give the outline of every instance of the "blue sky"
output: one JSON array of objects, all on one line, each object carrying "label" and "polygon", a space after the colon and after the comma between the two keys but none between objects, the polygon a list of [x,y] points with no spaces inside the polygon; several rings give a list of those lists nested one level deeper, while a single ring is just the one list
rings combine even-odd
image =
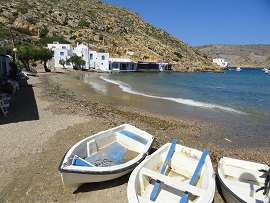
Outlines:
[{"label": "blue sky", "polygon": [[187,0],[103,0],[103,1],[128,8],[137,13],[147,22],[157,27],[165,30],[170,34],[176,37],[182,41],[192,46],[197,46],[211,44],[270,44],[270,0]]}]

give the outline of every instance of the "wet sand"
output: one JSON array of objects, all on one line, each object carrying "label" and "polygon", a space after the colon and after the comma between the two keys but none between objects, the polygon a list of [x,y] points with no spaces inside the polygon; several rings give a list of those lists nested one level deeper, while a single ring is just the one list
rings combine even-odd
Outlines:
[{"label": "wet sand", "polygon": [[[126,189],[129,175],[108,182],[85,184],[78,188],[63,188],[58,170],[58,166],[66,151],[77,142],[85,137],[103,130],[125,123],[134,125],[154,135],[156,139],[153,147],[157,148],[175,138],[179,139],[178,143],[201,150],[208,148],[215,170],[218,158],[225,156],[263,163],[269,163],[270,157],[269,141],[257,140],[255,145],[244,145],[239,143],[253,141],[253,137],[245,138],[239,137],[231,142],[226,140],[229,135],[223,123],[215,122],[211,119],[203,119],[199,115],[197,119],[179,115],[175,116],[166,114],[166,112],[158,111],[155,105],[162,105],[153,99],[121,92],[117,86],[102,81],[95,76],[100,75],[93,72],[93,78],[102,90],[107,88],[107,92],[96,91],[92,86],[79,80],[80,76],[86,73],[78,71],[62,71],[51,73],[45,73],[41,71],[37,77],[30,77],[27,82],[20,81],[21,89],[12,97],[9,117],[0,117],[1,142],[0,144],[2,156],[1,164],[0,202],[111,202],[127,202]],[[224,202],[216,189],[215,202]],[[193,110],[186,107],[186,111]],[[164,105],[173,105],[165,102]]]}]

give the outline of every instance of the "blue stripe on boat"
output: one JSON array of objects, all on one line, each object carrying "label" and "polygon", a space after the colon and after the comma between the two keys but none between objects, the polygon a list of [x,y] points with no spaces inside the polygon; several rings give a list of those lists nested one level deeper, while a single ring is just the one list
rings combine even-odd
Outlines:
[{"label": "blue stripe on boat", "polygon": [[126,130],[123,130],[118,132],[128,137],[141,143],[145,145],[146,145],[148,141],[140,136],[131,132]]}]

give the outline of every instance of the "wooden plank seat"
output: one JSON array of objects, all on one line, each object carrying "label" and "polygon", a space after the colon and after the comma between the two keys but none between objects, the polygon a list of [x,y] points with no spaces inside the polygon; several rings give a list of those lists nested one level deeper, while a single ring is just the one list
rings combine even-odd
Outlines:
[{"label": "wooden plank seat", "polygon": [[263,184],[259,185],[259,183],[253,182],[249,182],[251,183],[244,182],[234,179],[226,179],[232,186],[241,188],[250,190],[255,191],[263,186]]},{"label": "wooden plank seat", "polygon": [[124,135],[140,143],[145,145],[147,144],[147,140],[140,136],[132,132],[125,130],[121,130],[123,131],[118,131],[117,133]]},{"label": "wooden plank seat", "polygon": [[186,191],[193,194],[197,196],[203,196],[206,192],[205,190],[183,182],[179,180],[175,180],[174,178],[166,176],[166,175],[159,173],[156,172],[146,168],[142,168],[140,171],[140,173],[149,177],[152,179],[157,180],[164,183],[165,184],[172,187],[184,192]]}]

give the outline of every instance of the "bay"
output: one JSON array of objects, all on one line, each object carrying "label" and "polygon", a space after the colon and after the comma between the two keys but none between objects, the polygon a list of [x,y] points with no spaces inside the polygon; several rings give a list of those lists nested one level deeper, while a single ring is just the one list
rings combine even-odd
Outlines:
[{"label": "bay", "polygon": [[233,69],[229,70],[224,73],[204,72],[189,73],[163,72],[151,73],[143,72],[145,73],[138,72],[114,74],[109,74],[101,78],[107,81],[116,84],[124,91],[134,94],[142,95],[155,98],[174,101],[174,102],[206,109],[212,109],[229,112],[243,114],[263,119],[270,120],[270,75],[265,73],[260,69],[245,68],[238,72]]},{"label": "bay", "polygon": [[[117,103],[121,105],[125,104],[151,112],[176,117],[187,121],[191,120],[204,123],[203,129],[197,133],[201,138],[222,146],[227,146],[239,148],[254,147],[254,145],[268,148],[270,143],[270,75],[265,73],[260,69],[252,69],[246,68],[239,72],[234,69],[225,71],[225,73],[203,72],[186,73],[172,72],[128,72],[101,74],[88,73],[80,79],[89,84],[92,88],[106,99],[116,94],[115,89],[110,87],[114,86],[127,95],[122,98],[123,102],[121,102],[121,97],[117,96]],[[130,101],[126,103],[129,94],[141,97],[149,98],[149,100],[144,100],[138,99],[134,102]]]}]

